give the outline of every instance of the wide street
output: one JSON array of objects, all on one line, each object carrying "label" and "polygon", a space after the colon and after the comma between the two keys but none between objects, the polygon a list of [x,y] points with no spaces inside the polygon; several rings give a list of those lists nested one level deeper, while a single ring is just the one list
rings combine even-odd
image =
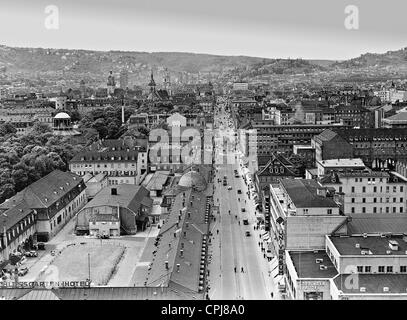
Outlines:
[{"label": "wide street", "polygon": [[[211,245],[211,256],[209,283],[210,288],[209,295],[211,299],[271,299],[271,293],[275,294],[275,290],[269,269],[269,265],[259,245],[262,230],[253,228],[257,225],[254,202],[247,195],[248,189],[242,177],[243,172],[238,152],[217,147],[216,151],[218,161],[223,158],[225,164],[216,164],[214,203],[219,209],[215,216],[212,228],[213,237]],[[224,109],[220,107],[215,128],[219,128],[222,133],[227,128],[233,128]],[[238,171],[239,177],[235,177],[234,169]],[[226,186],[223,185],[223,180],[226,175]],[[248,220],[248,225],[243,224],[244,219]]]}]

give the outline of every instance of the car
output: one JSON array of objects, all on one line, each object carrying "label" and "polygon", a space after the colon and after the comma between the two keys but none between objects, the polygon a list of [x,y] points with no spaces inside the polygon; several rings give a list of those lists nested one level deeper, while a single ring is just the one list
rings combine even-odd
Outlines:
[{"label": "car", "polygon": [[26,267],[22,267],[18,269],[18,276],[23,277],[21,276],[25,276],[28,272],[28,268]]},{"label": "car", "polygon": [[36,246],[37,250],[45,250],[45,244],[41,242],[38,242]]},{"label": "car", "polygon": [[251,235],[250,231],[246,231],[245,233],[246,237],[250,237]]},{"label": "car", "polygon": [[35,251],[26,251],[25,254],[26,257],[37,257],[38,255],[39,254]]},{"label": "car", "polygon": [[223,181],[223,186],[226,186],[227,185],[227,181]]},{"label": "car", "polygon": [[240,189],[238,189],[237,192],[238,194],[242,194],[242,190]]},{"label": "car", "polygon": [[232,186],[229,185],[227,189],[230,190],[232,190]]},{"label": "car", "polygon": [[241,208],[241,212],[246,212],[246,209],[245,208]]},{"label": "car", "polygon": [[249,223],[248,219],[244,219],[243,222],[244,225],[249,225]]},{"label": "car", "polygon": [[108,239],[111,237],[109,235],[105,234],[104,234],[99,237],[102,239]]}]

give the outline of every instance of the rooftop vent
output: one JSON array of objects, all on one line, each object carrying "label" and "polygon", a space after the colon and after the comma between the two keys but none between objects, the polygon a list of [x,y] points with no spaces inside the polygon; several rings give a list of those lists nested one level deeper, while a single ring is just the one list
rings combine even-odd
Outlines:
[{"label": "rooftop vent", "polygon": [[355,248],[360,248],[360,244],[358,243],[356,243],[355,246]]},{"label": "rooftop vent", "polygon": [[367,233],[363,233],[363,238],[367,238],[368,237]]},{"label": "rooftop vent", "polygon": [[390,240],[389,243],[389,248],[394,251],[398,251],[399,247],[399,245],[397,241],[395,240]]},{"label": "rooftop vent", "polygon": [[386,254],[389,255],[393,252],[390,250],[386,250]]},{"label": "rooftop vent", "polygon": [[324,265],[320,265],[320,270],[327,270],[328,268],[328,267]]},{"label": "rooftop vent", "polygon": [[317,260],[316,258],[316,263],[319,264],[323,262],[323,259],[322,258],[318,258]]},{"label": "rooftop vent", "polygon": [[389,287],[383,287],[383,292],[389,292]]},{"label": "rooftop vent", "polygon": [[366,287],[360,287],[360,292],[366,292]]}]

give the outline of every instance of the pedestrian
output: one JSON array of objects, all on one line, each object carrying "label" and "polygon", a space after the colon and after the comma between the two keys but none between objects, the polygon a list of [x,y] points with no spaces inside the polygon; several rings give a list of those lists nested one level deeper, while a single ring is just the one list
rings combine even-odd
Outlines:
[{"label": "pedestrian", "polygon": [[273,300],[274,295],[273,291],[272,293],[271,291],[271,297]]},{"label": "pedestrian", "polygon": [[244,273],[244,269],[245,268],[241,267],[241,272]]},{"label": "pedestrian", "polygon": [[235,266],[234,268],[234,272],[236,273],[237,272],[237,268]]},{"label": "pedestrian", "polygon": [[240,219],[238,222],[239,226],[240,224]]},{"label": "pedestrian", "polygon": [[217,234],[219,234],[219,229],[217,229]]},{"label": "pedestrian", "polygon": [[266,258],[266,254],[264,252],[264,258]]}]

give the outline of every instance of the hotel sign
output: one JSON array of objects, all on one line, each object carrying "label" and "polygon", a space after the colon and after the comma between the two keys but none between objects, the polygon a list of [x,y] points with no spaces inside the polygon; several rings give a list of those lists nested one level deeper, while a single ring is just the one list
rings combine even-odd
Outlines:
[{"label": "hotel sign", "polygon": [[47,289],[60,288],[90,288],[91,282],[87,280],[85,281],[38,281],[26,282],[4,281],[0,282],[0,288],[26,288],[24,289],[31,288],[43,288]]},{"label": "hotel sign", "polygon": [[308,291],[313,290],[317,291],[323,289],[320,287],[324,287],[326,284],[326,282],[322,281],[301,281],[300,284],[299,289]]}]

